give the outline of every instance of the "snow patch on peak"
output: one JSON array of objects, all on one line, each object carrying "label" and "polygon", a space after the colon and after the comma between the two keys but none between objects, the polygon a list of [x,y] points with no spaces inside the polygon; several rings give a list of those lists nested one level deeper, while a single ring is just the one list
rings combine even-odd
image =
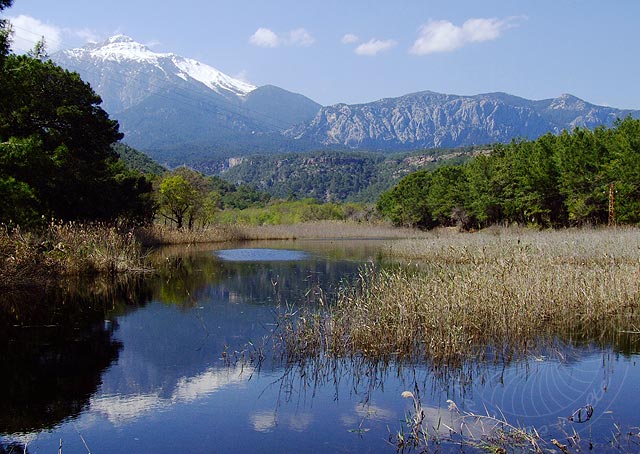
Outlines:
[{"label": "snow patch on peak", "polygon": [[181,72],[202,83],[211,89],[219,93],[221,89],[233,92],[238,95],[245,95],[256,89],[256,86],[233,78],[210,66],[192,59],[173,56],[172,59],[174,64]]},{"label": "snow patch on peak", "polygon": [[144,45],[137,42],[130,37],[122,34],[118,34],[113,36],[102,42],[98,43],[93,43],[81,48],[71,49],[63,52],[68,56],[76,59],[89,58],[96,60],[111,61],[119,62],[134,61],[144,63],[158,64],[159,60],[173,54],[163,54],[154,52]]},{"label": "snow patch on peak", "polygon": [[96,49],[91,52],[91,56],[95,58],[100,58],[104,60],[122,61],[131,60],[141,62],[146,62],[156,64],[159,59],[171,55],[156,53],[150,50],[145,46],[132,40],[126,41],[117,40]]},{"label": "snow patch on peak", "polygon": [[186,81],[197,81],[221,95],[227,96],[231,93],[236,96],[244,96],[257,88],[252,84],[233,78],[210,66],[192,59],[184,58],[172,53],[158,53],[151,50],[146,46],[125,35],[117,34],[100,43],[88,45],[84,47],[63,51],[64,55],[77,61],[87,60],[99,65],[103,62],[113,62],[124,65],[128,68],[135,67],[135,64],[144,65],[150,65],[159,69],[166,74],[172,74]]}]

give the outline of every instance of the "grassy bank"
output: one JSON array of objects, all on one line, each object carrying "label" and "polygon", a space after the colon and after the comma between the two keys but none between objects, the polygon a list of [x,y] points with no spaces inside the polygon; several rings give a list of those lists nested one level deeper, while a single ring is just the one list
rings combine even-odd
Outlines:
[{"label": "grassy bank", "polygon": [[142,245],[147,247],[154,246],[186,244],[211,243],[231,241],[239,241],[250,239],[247,235],[244,228],[231,225],[212,225],[204,228],[184,229],[177,229],[163,226],[159,224],[155,224],[151,226],[134,230],[137,239]]},{"label": "grassy bank", "polygon": [[225,225],[262,226],[263,225],[288,225],[311,222],[324,221],[342,221],[365,222],[378,221],[379,217],[373,207],[368,205],[352,203],[322,203],[312,199],[289,201],[274,201],[266,206],[241,209],[226,209],[216,214],[216,222]]},{"label": "grassy bank", "polygon": [[392,242],[386,250],[390,256],[405,259],[410,264],[392,269],[364,268],[356,285],[341,292],[334,304],[318,309],[307,309],[298,317],[285,317],[282,342],[291,361],[326,354],[334,357],[361,356],[377,359],[425,360],[440,365],[457,366],[467,361],[501,357],[507,358],[536,353],[539,347],[559,338],[572,343],[586,341],[613,342],[631,332],[640,334],[640,229],[581,230],[542,232],[518,230],[490,229],[476,234],[449,234],[441,231],[430,238]]},{"label": "grassy bank", "polygon": [[217,225],[190,230],[169,228],[158,224],[133,230],[124,230],[111,226],[98,224],[60,223],[54,222],[37,232],[26,232],[20,229],[0,229],[0,288],[6,288],[44,285],[62,277],[97,274],[112,274],[148,270],[145,251],[150,247],[169,245],[201,244],[251,240],[283,240],[309,238],[408,238],[424,236],[421,232],[394,228],[382,225],[372,225],[346,221],[320,221],[293,225],[253,226]]},{"label": "grassy bank", "polygon": [[396,228],[386,224],[376,223],[363,223],[351,221],[333,221],[326,220],[289,224],[267,225],[212,225],[205,228],[198,228],[193,230],[168,228],[157,224],[151,227],[136,230],[135,235],[143,245],[150,246],[177,244],[213,243],[222,242],[260,240],[324,239],[331,238],[351,239],[362,238],[377,238],[396,239],[425,238],[432,237],[434,233],[428,233],[413,229]]},{"label": "grassy bank", "polygon": [[73,276],[97,274],[111,274],[144,271],[147,267],[143,250],[132,232],[123,232],[113,227],[99,224],[87,225],[70,223],[65,224],[53,222],[39,232],[24,232],[18,228],[10,230],[5,228],[0,229],[0,288],[10,288],[45,285],[63,276]]},{"label": "grassy bank", "polygon": [[363,223],[348,221],[315,221],[288,225],[243,226],[239,228],[244,232],[245,239],[260,240],[295,239],[363,239],[368,238],[395,239],[426,238],[432,234],[413,229],[396,228],[386,224],[372,223]]}]

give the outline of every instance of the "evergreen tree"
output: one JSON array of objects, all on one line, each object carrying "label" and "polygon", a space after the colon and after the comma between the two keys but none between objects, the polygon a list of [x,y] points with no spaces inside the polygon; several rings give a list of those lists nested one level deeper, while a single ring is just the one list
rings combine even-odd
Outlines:
[{"label": "evergreen tree", "polygon": [[[12,192],[15,199],[23,202],[16,206],[13,213],[3,210],[0,214],[0,222],[25,222],[29,217],[33,222],[36,217],[29,214],[66,220],[112,220],[124,215],[135,214],[140,222],[140,213],[148,215],[151,210],[149,198],[144,197],[152,188],[137,175],[125,175],[111,146],[123,136],[119,133],[117,122],[110,120],[106,112],[98,106],[102,101],[77,74],[66,71],[51,62],[27,56],[9,54],[5,58],[0,69],[2,103],[0,107],[0,179],[4,192]],[[134,208],[143,210],[136,214]]]}]

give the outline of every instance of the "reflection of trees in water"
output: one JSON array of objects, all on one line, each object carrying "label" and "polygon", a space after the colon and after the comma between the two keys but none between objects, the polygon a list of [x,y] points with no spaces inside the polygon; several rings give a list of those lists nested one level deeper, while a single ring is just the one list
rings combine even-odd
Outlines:
[{"label": "reflection of trees in water", "polygon": [[29,432],[51,428],[68,418],[78,416],[100,384],[102,372],[117,359],[121,344],[112,338],[116,326],[107,320],[114,312],[120,312],[138,304],[144,304],[148,296],[141,279],[130,279],[125,282],[66,283],[67,288],[31,293],[4,295],[0,298],[0,351],[3,361],[2,373],[0,373],[0,388],[4,390],[0,415],[0,433],[9,434]]},{"label": "reflection of trees in water", "polygon": [[18,442],[14,442],[2,443],[0,440],[0,454],[20,454],[25,453],[25,454],[29,452],[27,447],[24,443]]},{"label": "reflection of trees in water", "polygon": [[357,263],[319,260],[280,262],[226,262],[213,258],[210,251],[192,255],[170,256],[159,262],[158,277],[153,283],[154,297],[165,303],[188,307],[193,307],[198,301],[207,297],[212,290],[225,292],[229,301],[255,304],[282,302],[293,304],[313,300],[321,287],[324,295],[329,297],[342,282],[357,271]]}]

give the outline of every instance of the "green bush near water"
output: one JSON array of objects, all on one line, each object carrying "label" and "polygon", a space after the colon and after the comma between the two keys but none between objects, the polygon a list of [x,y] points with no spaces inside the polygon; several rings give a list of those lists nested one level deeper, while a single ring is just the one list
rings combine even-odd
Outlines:
[{"label": "green bush near water", "polygon": [[240,210],[225,210],[216,214],[216,222],[221,224],[258,225],[269,225],[292,224],[324,220],[335,220],[339,221],[350,220],[356,220],[369,221],[373,215],[373,210],[364,205],[352,203],[320,203],[313,199],[305,199],[297,201],[283,201],[272,203],[263,207],[253,207]]}]

